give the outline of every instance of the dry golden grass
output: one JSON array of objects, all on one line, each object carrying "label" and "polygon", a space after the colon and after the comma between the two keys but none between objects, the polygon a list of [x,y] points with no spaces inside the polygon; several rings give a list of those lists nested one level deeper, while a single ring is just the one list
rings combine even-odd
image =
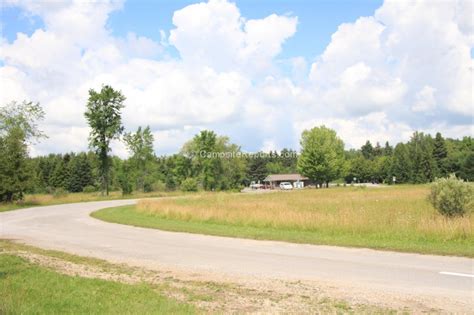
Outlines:
[{"label": "dry golden grass", "polygon": [[403,186],[401,187],[373,188],[338,188],[257,194],[236,194],[224,193],[206,194],[199,196],[157,200],[141,200],[136,207],[138,212],[166,219],[194,222],[212,223],[291,230],[328,232],[336,234],[342,232],[357,235],[373,235],[390,238],[397,237],[403,238],[434,239],[441,241],[458,240],[474,240],[473,229],[474,217],[472,213],[460,218],[446,219],[435,211],[426,198],[430,189],[426,186]]}]

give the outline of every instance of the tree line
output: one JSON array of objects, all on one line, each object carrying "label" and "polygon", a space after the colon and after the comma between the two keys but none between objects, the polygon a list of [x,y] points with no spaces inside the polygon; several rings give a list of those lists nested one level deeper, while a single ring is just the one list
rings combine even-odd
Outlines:
[{"label": "tree line", "polygon": [[[104,86],[98,91],[90,90],[85,115],[90,128],[89,143],[90,151],[84,152],[46,155],[32,158],[28,156],[28,145],[47,136],[38,129],[38,124],[45,116],[40,104],[29,102],[13,102],[0,108],[0,201],[11,201],[21,199],[25,193],[85,192],[100,191],[107,195],[110,190],[121,190],[125,195],[135,191],[148,192],[166,190],[228,190],[239,189],[253,181],[262,181],[268,174],[289,173],[297,172],[310,178],[315,184],[326,185],[331,181],[389,183],[425,183],[452,173],[468,181],[474,180],[474,143],[471,137],[456,139],[445,138],[439,133],[433,136],[416,131],[409,141],[392,146],[387,142],[382,146],[377,142],[374,146],[369,140],[359,149],[345,150],[343,142],[332,129],[322,126],[304,131],[301,137],[301,149],[299,153],[291,149],[243,154],[240,146],[231,142],[229,138],[208,130],[202,131],[182,146],[180,152],[167,156],[157,156],[153,150],[154,138],[149,126],[140,127],[135,131],[126,133],[121,118],[121,111],[124,106],[125,95],[109,86]],[[111,155],[110,142],[118,138],[124,142],[130,155],[124,159]]]}]

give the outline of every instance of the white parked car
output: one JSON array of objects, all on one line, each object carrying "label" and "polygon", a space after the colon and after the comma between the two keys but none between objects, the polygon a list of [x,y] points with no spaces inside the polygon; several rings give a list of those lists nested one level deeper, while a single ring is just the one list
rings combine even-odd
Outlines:
[{"label": "white parked car", "polygon": [[284,182],[280,183],[280,189],[285,190],[289,190],[293,189],[293,185],[289,182]]},{"label": "white parked car", "polygon": [[259,183],[252,183],[250,186],[251,189],[263,189],[264,187],[264,185]]}]

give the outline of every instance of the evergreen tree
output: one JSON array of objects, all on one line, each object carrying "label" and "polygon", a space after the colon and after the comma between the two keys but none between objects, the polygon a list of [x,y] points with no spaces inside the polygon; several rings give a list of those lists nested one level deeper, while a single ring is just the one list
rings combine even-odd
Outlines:
[{"label": "evergreen tree", "polygon": [[467,153],[465,157],[461,163],[460,168],[458,174],[459,177],[465,180],[472,182],[474,181],[474,151],[470,151],[472,152]]},{"label": "evergreen tree", "polygon": [[249,181],[263,181],[268,174],[268,170],[266,166],[267,162],[264,156],[259,152],[248,157],[247,162],[247,176]]},{"label": "evergreen tree", "polygon": [[370,141],[368,139],[365,144],[361,147],[361,152],[364,158],[368,159],[372,159],[374,155],[374,149]]},{"label": "evergreen tree", "polygon": [[59,159],[55,165],[55,166],[51,175],[50,180],[51,186],[55,188],[61,188],[65,190],[68,190],[69,182],[69,176],[70,176],[67,162],[65,162],[69,159],[63,158]]},{"label": "evergreen tree", "polygon": [[389,143],[387,140],[383,149],[383,155],[386,156],[392,156],[393,154],[393,148]]},{"label": "evergreen tree", "polygon": [[436,162],[437,167],[438,171],[438,175],[444,177],[448,175],[447,173],[446,166],[447,150],[444,138],[442,137],[441,133],[437,132],[433,144],[433,156]]},{"label": "evergreen tree", "polygon": [[381,147],[379,142],[377,142],[375,147],[373,149],[373,156],[374,158],[382,155],[383,154],[383,150],[382,147]]},{"label": "evergreen tree", "polygon": [[68,190],[71,192],[82,192],[85,186],[91,186],[94,184],[92,172],[92,167],[85,153],[81,153],[76,156],[72,158],[69,164],[69,171]]}]

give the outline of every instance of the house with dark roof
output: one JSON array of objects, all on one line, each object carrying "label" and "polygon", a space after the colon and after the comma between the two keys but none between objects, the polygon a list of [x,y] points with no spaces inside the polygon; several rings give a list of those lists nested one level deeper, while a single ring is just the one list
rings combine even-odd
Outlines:
[{"label": "house with dark roof", "polygon": [[309,178],[303,176],[295,173],[296,174],[271,174],[269,175],[263,180],[266,185],[270,186],[270,188],[278,188],[281,182],[289,182],[294,186],[292,187],[302,188],[305,186],[309,185],[311,183],[309,179]]}]

